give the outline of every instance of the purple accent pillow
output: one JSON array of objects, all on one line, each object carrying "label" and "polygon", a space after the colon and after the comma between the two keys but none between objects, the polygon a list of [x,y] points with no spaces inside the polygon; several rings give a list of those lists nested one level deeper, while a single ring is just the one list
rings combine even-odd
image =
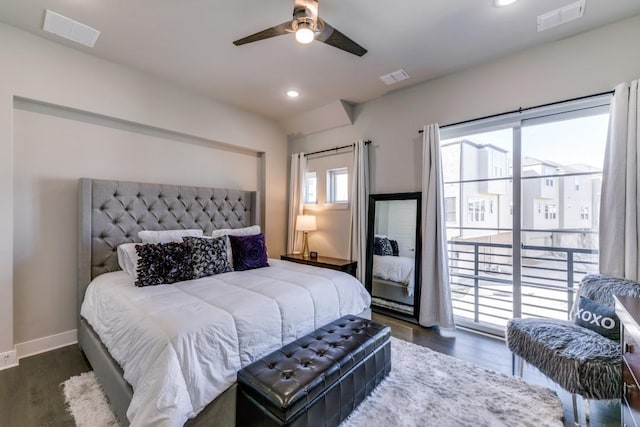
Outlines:
[{"label": "purple accent pillow", "polygon": [[238,236],[228,235],[231,245],[234,266],[233,267],[235,271],[241,271],[265,267],[269,267],[264,236],[263,232],[259,234],[248,236]]},{"label": "purple accent pillow", "polygon": [[139,287],[173,283],[181,281],[189,280],[193,278],[193,270],[191,260],[191,252],[189,246],[184,243],[171,242],[167,243],[136,245],[135,248],[137,253],[140,258],[138,263],[137,272],[137,279],[134,284]]}]

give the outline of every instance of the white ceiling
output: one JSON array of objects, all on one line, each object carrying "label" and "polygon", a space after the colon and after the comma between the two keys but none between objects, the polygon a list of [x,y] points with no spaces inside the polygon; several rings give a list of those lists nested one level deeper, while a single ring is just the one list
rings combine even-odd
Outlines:
[{"label": "white ceiling", "polygon": [[[392,90],[456,71],[524,49],[563,38],[640,13],[640,0],[588,0],[583,18],[540,33],[536,29],[536,16],[567,4],[573,0],[522,0],[506,8],[494,8],[492,0],[320,0],[320,17],[370,51],[360,58],[319,42],[304,46],[297,43],[291,34],[236,47],[232,41],[291,19],[294,0],[0,0],[0,21],[91,54],[150,73],[221,101],[276,119],[282,119],[341,100],[358,103],[370,100]],[[45,8],[52,10],[100,30],[102,34],[92,50],[41,31]],[[412,78],[392,86],[385,86],[377,77],[403,67]],[[284,93],[289,88],[296,88],[303,95],[295,100],[288,100]]]}]

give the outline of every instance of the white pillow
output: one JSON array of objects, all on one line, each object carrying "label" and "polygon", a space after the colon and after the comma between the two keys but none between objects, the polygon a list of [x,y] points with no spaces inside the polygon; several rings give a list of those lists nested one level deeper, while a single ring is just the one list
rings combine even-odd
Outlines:
[{"label": "white pillow", "polygon": [[215,238],[223,236],[227,236],[226,242],[227,248],[227,258],[232,268],[234,267],[233,262],[233,258],[231,245],[230,240],[228,237],[229,235],[238,236],[247,236],[256,235],[261,233],[261,229],[259,225],[255,225],[247,227],[232,229],[220,229],[212,231],[211,237]]},{"label": "white pillow", "polygon": [[183,229],[179,230],[166,230],[156,231],[144,230],[138,232],[138,236],[144,244],[152,244],[176,242],[182,242],[182,237],[203,237],[203,231],[200,229]]},{"label": "white pillow", "polygon": [[135,248],[139,244],[135,243],[126,243],[118,246],[117,249],[118,263],[121,269],[131,276],[135,279],[137,279],[137,270],[139,258],[140,258]]}]

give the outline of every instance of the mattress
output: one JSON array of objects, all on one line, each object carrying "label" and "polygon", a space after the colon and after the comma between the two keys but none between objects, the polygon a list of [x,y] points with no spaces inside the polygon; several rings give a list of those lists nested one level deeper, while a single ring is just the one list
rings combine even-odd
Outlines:
[{"label": "mattress", "polygon": [[132,426],[181,426],[236,381],[236,373],[242,367],[327,323],[347,314],[358,314],[370,306],[370,296],[360,282],[343,272],[271,259],[269,267],[241,272],[232,272],[173,284],[139,288],[133,285],[133,279],[122,270],[97,276],[88,287],[80,314],[88,321],[124,372],[124,377],[133,387],[133,397],[127,414]]}]

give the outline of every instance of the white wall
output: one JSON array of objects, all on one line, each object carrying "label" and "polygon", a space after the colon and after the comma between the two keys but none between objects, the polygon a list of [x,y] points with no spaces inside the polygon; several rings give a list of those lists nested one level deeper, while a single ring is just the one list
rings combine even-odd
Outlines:
[{"label": "white wall", "polygon": [[[56,259],[48,256],[61,247],[75,245],[76,234],[61,233],[71,227],[69,212],[56,198],[75,204],[70,181],[83,175],[115,179],[129,179],[215,186],[245,186],[247,182],[233,181],[224,168],[219,172],[203,173],[202,167],[208,163],[212,169],[229,163],[234,175],[247,173],[248,180],[254,180],[264,172],[265,182],[255,184],[264,188],[267,245],[272,253],[283,253],[285,241],[286,193],[286,139],[280,128],[272,121],[192,93],[150,76],[37,37],[0,23],[0,68],[2,72],[0,83],[0,224],[0,328],[0,353],[13,350],[19,340],[39,339],[48,334],[63,333],[75,328],[75,323],[67,311],[75,310],[75,255]],[[130,160],[124,165],[113,160],[129,155],[132,149],[138,158],[154,156],[150,146],[156,143],[163,147],[157,162],[134,169]],[[170,137],[144,135],[140,132],[105,125],[110,119],[112,124],[122,120],[134,127],[164,129]],[[65,108],[108,118],[107,122],[96,123],[60,117]],[[264,154],[264,168],[252,160],[256,167],[249,171],[242,170],[247,160],[238,161],[239,152]],[[55,105],[45,113],[35,108],[14,106],[14,97]],[[27,243],[18,240],[38,232],[45,233],[43,242],[38,243],[34,237]],[[167,169],[165,165],[185,153],[177,169]],[[48,270],[56,273],[48,282],[36,283]],[[22,224],[23,219],[36,226],[37,231],[21,225],[14,233],[14,224]],[[29,267],[43,266],[41,272],[25,274]],[[46,303],[60,306],[56,309],[43,309]],[[198,167],[184,167],[193,160]],[[126,141],[107,141],[122,136]],[[35,151],[46,149],[49,157]],[[13,186],[21,193],[14,196]],[[64,159],[63,169],[58,162]],[[199,140],[197,145],[188,140]],[[85,144],[97,144],[92,148]]]},{"label": "white wall", "polygon": [[[637,42],[640,38],[640,15],[590,32],[522,52],[441,78],[402,89],[356,107],[353,126],[347,126],[289,140],[290,152],[318,150],[348,143],[360,139],[371,139],[371,193],[420,191],[421,151],[421,138],[417,131],[427,124],[437,122],[443,125],[503,112],[611,90],[617,83],[640,77],[640,55],[636,54]],[[345,215],[334,228],[331,237],[323,237],[320,231],[315,232],[317,239],[348,239],[349,219]]]}]

